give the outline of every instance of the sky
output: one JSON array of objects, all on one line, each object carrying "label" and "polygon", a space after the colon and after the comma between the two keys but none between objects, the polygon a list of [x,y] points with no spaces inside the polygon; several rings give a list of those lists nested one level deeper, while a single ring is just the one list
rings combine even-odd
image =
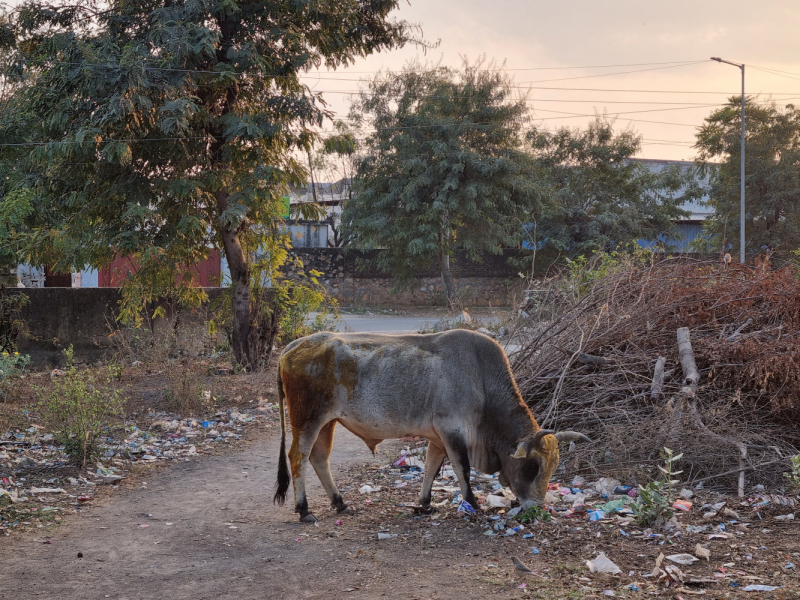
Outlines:
[{"label": "sky", "polygon": [[616,114],[616,128],[634,127],[643,137],[641,158],[693,160],[697,152],[692,148],[696,129],[711,112],[741,90],[741,71],[736,67],[711,61],[711,55],[746,65],[746,93],[764,101],[775,100],[779,106],[800,100],[800,4],[789,0],[740,1],[674,0],[670,2],[573,0],[556,2],[552,0],[402,0],[394,16],[421,25],[425,39],[440,44],[426,53],[412,45],[360,59],[351,67],[330,72],[323,69],[304,78],[312,89],[321,92],[333,111],[344,117],[348,112],[350,93],[358,89],[360,80],[381,69],[397,70],[414,58],[459,67],[462,55],[473,61],[481,55],[504,63],[517,85],[527,91],[535,122],[548,127],[585,127],[596,113]]}]

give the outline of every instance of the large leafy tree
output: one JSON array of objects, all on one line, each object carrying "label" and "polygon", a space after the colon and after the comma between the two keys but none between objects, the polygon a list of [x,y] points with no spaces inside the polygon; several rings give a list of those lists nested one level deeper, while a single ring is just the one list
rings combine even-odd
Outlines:
[{"label": "large leafy tree", "polygon": [[433,262],[438,263],[448,300],[456,300],[456,285],[450,269],[450,257],[456,249],[464,249],[473,260],[479,260],[483,252],[500,253],[503,246],[518,245],[522,222],[540,209],[538,192],[531,174],[531,160],[523,150],[521,132],[527,120],[527,105],[498,66],[481,61],[471,64],[465,61],[461,69],[411,64],[399,72],[380,74],[368,83],[353,104],[351,115],[357,121],[374,128],[364,143],[365,154],[359,164],[355,182],[355,196],[348,204],[341,218],[354,246],[363,249],[381,249],[374,262],[380,269],[406,279]]},{"label": "large leafy tree", "polygon": [[[745,149],[746,253],[756,253],[765,245],[775,251],[791,251],[800,247],[800,111],[791,104],[782,109],[773,104],[758,104],[747,98],[745,104],[746,145]],[[726,243],[735,248],[739,248],[741,132],[741,97],[732,97],[726,106],[713,112],[706,120],[697,135],[698,160],[701,170],[709,174],[709,203],[714,209],[714,216],[705,222],[710,244],[719,250]]]},{"label": "large leafy tree", "polygon": [[0,115],[0,140],[17,146],[0,145],[0,164],[14,176],[2,179],[4,197],[27,189],[30,207],[21,250],[28,260],[61,268],[105,265],[118,253],[136,256],[140,269],[127,287],[128,308],[169,287],[192,295],[189,275],[175,276],[180,267],[203,259],[214,246],[223,248],[231,273],[233,322],[231,334],[234,359],[250,369],[261,365],[271,346],[267,316],[261,314],[254,290],[265,282],[254,280],[253,258],[286,256],[279,233],[281,199],[287,186],[301,184],[307,175],[302,157],[312,146],[314,129],[327,116],[325,103],[298,79],[305,70],[322,65],[333,68],[352,63],[356,57],[404,44],[412,35],[408,24],[389,17],[398,0],[338,0],[334,2],[271,0],[153,0],[29,1],[2,16],[0,40],[5,82],[13,87],[13,96]]},{"label": "large leafy tree", "polygon": [[641,136],[628,128],[615,134],[612,121],[598,116],[586,129],[563,128],[553,131],[535,127],[528,132],[528,139],[536,164],[537,172],[554,207],[541,220],[526,229],[537,247],[550,250],[549,254],[564,255],[571,257],[597,250],[611,250],[620,245],[642,239],[653,240],[674,231],[674,220],[687,214],[679,208],[683,197],[682,190],[686,184],[686,175],[676,166],[654,173],[643,164],[631,159],[641,149]]}]

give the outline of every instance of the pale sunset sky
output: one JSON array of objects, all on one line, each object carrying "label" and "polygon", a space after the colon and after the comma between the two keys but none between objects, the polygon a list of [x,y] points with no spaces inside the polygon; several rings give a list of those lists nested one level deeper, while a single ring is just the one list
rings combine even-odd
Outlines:
[{"label": "pale sunset sky", "polygon": [[358,80],[379,69],[398,69],[414,58],[458,67],[462,55],[472,60],[484,53],[488,59],[504,62],[518,85],[527,90],[535,121],[550,127],[584,127],[596,112],[617,115],[616,128],[633,127],[644,136],[641,157],[692,160],[695,129],[713,109],[741,90],[741,70],[709,60],[711,55],[746,65],[746,93],[765,101],[773,98],[779,105],[800,102],[800,3],[787,0],[762,0],[758,2],[735,0],[674,0],[670,2],[573,0],[566,2],[535,0],[413,0],[401,3],[396,17],[420,24],[428,41],[440,40],[440,45],[426,54],[414,46],[361,59],[351,68],[304,78],[314,90],[322,90],[332,109],[345,116],[350,102],[346,93],[358,89]]}]

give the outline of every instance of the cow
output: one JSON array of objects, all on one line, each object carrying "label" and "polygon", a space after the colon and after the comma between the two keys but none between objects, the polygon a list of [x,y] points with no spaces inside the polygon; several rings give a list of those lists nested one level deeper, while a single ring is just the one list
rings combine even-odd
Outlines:
[{"label": "cow", "polygon": [[[478,505],[470,485],[470,467],[489,474],[499,472],[499,483],[510,486],[523,508],[543,502],[549,481],[559,462],[559,441],[589,440],[583,434],[568,431],[556,433],[541,429],[521,397],[502,347],[490,337],[470,330],[457,329],[439,333],[397,335],[320,332],[291,342],[280,355],[277,381],[281,422],[281,439],[275,504],[283,505],[291,479],[294,488],[295,508],[302,522],[316,522],[316,517],[309,511],[305,487],[305,469],[310,461],[333,505],[341,514],[350,512],[331,475],[329,459],[337,422],[362,439],[373,453],[382,440],[417,435],[429,441],[419,502],[422,510],[430,513],[432,483],[447,456],[460,484],[462,498],[476,509]],[[286,452],[286,404],[293,435],[289,453],[290,475]]]}]

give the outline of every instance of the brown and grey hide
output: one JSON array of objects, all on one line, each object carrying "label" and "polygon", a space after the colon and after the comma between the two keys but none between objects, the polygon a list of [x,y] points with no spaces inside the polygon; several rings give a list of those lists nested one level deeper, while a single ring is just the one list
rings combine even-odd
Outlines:
[{"label": "brown and grey hide", "polygon": [[587,439],[579,433],[542,431],[520,396],[503,349],[490,337],[467,330],[454,330],[441,333],[400,335],[319,333],[291,342],[280,356],[278,378],[282,433],[276,502],[283,504],[290,480],[285,448],[286,427],[284,402],[287,406],[293,439],[288,453],[297,511],[304,522],[316,520],[308,509],[304,481],[307,462],[312,464],[334,507],[345,513],[348,509],[330,474],[329,459],[337,422],[365,441],[372,451],[384,439],[418,435],[429,440],[420,503],[423,509],[430,509],[432,483],[445,457],[449,458],[462,490],[462,498],[478,509],[469,481],[470,466],[484,473],[500,473],[500,482],[511,487],[523,507],[542,502],[551,476],[559,462],[558,439]]}]

